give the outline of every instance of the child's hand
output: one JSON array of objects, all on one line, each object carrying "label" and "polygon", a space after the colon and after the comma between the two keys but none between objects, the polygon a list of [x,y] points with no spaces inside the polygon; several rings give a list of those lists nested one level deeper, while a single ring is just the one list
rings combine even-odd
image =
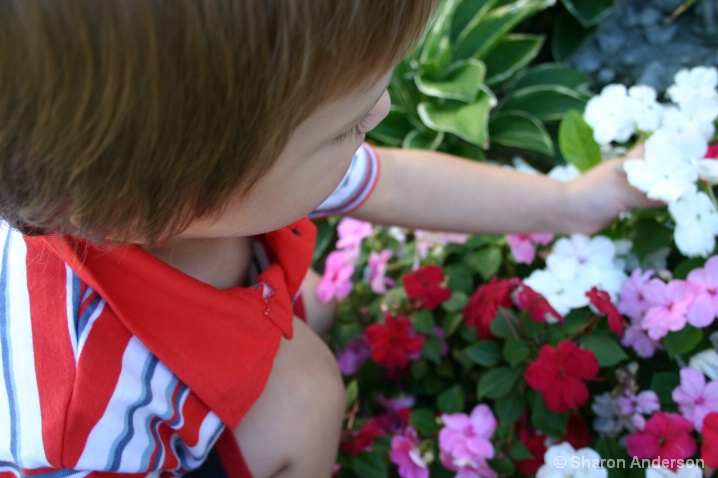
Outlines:
[{"label": "child's hand", "polygon": [[663,203],[649,200],[644,193],[633,187],[628,183],[623,166],[624,161],[628,159],[643,158],[644,149],[642,144],[630,150],[623,158],[616,158],[610,159],[593,168],[574,180],[566,184],[566,213],[564,224],[565,232],[590,234],[598,231],[607,225],[620,214],[633,208],[660,207]]}]

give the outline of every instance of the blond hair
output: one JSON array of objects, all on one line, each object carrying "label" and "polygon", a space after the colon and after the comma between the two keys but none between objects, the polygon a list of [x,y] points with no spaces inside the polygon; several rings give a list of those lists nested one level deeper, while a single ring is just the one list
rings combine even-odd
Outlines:
[{"label": "blond hair", "polygon": [[359,86],[389,70],[420,37],[437,1],[431,0],[0,0],[0,216],[13,226],[28,232],[69,234],[100,241],[107,237],[140,237],[150,241],[177,234],[194,219],[218,213],[229,195],[248,188],[271,166],[297,125],[321,104]]}]

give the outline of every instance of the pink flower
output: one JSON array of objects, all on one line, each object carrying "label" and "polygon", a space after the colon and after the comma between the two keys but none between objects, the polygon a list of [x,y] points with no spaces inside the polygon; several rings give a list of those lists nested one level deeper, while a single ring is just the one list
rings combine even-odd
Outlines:
[{"label": "pink flower", "polygon": [[345,375],[350,375],[356,372],[366,360],[368,360],[371,354],[370,347],[364,336],[358,336],[350,341],[344,350],[336,353],[336,357],[339,365],[340,371]]},{"label": "pink flower", "polygon": [[364,238],[369,237],[372,233],[372,224],[368,222],[362,221],[347,217],[344,217],[337,225],[337,229],[338,239],[336,245],[337,249],[344,250],[347,256],[350,257],[352,262],[356,261],[360,255],[360,246]]},{"label": "pink flower", "polygon": [[373,292],[377,294],[382,295],[386,293],[386,287],[394,284],[396,282],[393,279],[385,277],[387,270],[388,260],[392,255],[392,251],[389,249],[384,249],[381,253],[371,252],[368,259],[368,277],[367,279]]},{"label": "pink flower", "polygon": [[669,331],[678,331],[685,328],[687,308],[692,298],[692,290],[686,281],[674,280],[666,284],[660,280],[654,279],[647,282],[644,289],[645,296],[650,305],[642,321],[642,327],[647,331],[650,338],[658,340],[665,336]]},{"label": "pink flower", "polygon": [[623,337],[621,339],[621,344],[625,347],[632,347],[638,356],[644,358],[648,358],[652,357],[656,350],[660,348],[660,344],[648,336],[647,332],[637,323],[635,322],[625,329]]},{"label": "pink flower", "polygon": [[497,421],[489,407],[483,404],[479,404],[472,410],[470,417],[462,413],[442,415],[443,428],[439,431],[439,445],[441,461],[447,468],[464,473],[460,476],[495,476],[494,472],[487,466],[486,461],[494,456],[494,449],[490,439],[496,429]]},{"label": "pink flower", "polygon": [[704,419],[710,412],[718,412],[718,381],[712,381],[707,384],[703,373],[691,367],[686,367],[680,370],[681,383],[680,386],[673,390],[672,397],[675,402],[679,405],[679,410],[684,417],[692,422],[695,429],[699,431],[702,427]]},{"label": "pink flower", "polygon": [[708,327],[718,315],[718,256],[714,256],[707,261],[703,268],[693,270],[687,277],[687,281],[693,288],[693,299],[688,306],[687,313],[687,322],[696,327]]},{"label": "pink flower", "polygon": [[636,395],[631,392],[626,392],[626,394],[617,398],[616,401],[622,415],[627,416],[637,413],[649,415],[659,410],[660,408],[660,402],[658,397],[653,391],[647,390]]},{"label": "pink flower", "polygon": [[394,436],[391,441],[391,449],[389,453],[389,457],[392,462],[398,466],[398,473],[401,478],[429,478],[429,472],[428,467],[421,456],[421,452],[418,447],[418,437],[416,432],[412,427],[407,427],[402,433]]},{"label": "pink flower", "polygon": [[651,459],[659,457],[662,459],[675,460],[675,461],[693,456],[697,450],[697,443],[690,433],[693,429],[693,424],[678,414],[672,413],[656,412],[650,419],[646,421],[645,428],[628,436],[626,444],[629,455],[642,459]]},{"label": "pink flower", "polygon": [[351,279],[354,273],[355,268],[353,262],[341,251],[334,251],[327,256],[324,273],[316,290],[316,296],[321,302],[326,303],[330,301],[334,298],[342,298],[348,296],[351,291],[352,285]]},{"label": "pink flower", "polygon": [[423,259],[427,257],[429,250],[438,247],[451,243],[461,244],[465,243],[469,236],[467,234],[435,232],[420,230],[414,230],[416,253],[419,259]]},{"label": "pink flower", "polygon": [[705,158],[710,159],[718,159],[718,143],[716,143],[709,146],[704,156]]},{"label": "pink flower", "polygon": [[516,262],[526,264],[530,264],[534,261],[536,254],[535,244],[545,245],[551,242],[554,237],[552,233],[531,233],[529,234],[507,234],[505,237]]},{"label": "pink flower", "polygon": [[644,287],[653,274],[653,270],[643,272],[637,268],[624,283],[619,293],[619,297],[618,308],[619,312],[627,316],[636,321],[641,320],[650,305],[647,301],[645,297]]}]

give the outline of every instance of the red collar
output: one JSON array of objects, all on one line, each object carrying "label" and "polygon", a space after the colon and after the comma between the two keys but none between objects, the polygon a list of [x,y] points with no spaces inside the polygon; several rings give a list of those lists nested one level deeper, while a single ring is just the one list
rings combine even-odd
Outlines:
[{"label": "red collar", "polygon": [[311,262],[316,234],[315,226],[306,218],[286,227],[258,237],[266,249],[271,265],[256,278],[255,287],[218,289],[185,275],[135,245],[109,249],[97,247],[84,241],[58,236],[27,237],[28,242],[41,241],[73,269],[84,282],[100,294],[128,330],[137,337],[214,411],[227,426],[235,427],[264,388],[282,335],[291,339],[293,315],[292,303]]}]

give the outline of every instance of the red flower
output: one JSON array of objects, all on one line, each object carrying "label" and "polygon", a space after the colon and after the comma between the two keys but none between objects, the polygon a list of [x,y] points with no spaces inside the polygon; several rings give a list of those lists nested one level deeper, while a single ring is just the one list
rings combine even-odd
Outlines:
[{"label": "red flower", "polygon": [[718,468],[718,412],[712,412],[705,417],[701,432],[704,438],[701,448],[701,457],[705,461],[706,465],[712,468]]},{"label": "red flower", "polygon": [[434,265],[425,266],[405,275],[403,279],[404,288],[408,297],[419,302],[420,305],[428,309],[432,309],[451,298],[451,290],[447,287],[442,286],[445,280],[444,274],[441,267]]},{"label": "red flower", "polygon": [[375,323],[366,328],[365,335],[371,349],[371,356],[374,361],[390,369],[397,369],[406,367],[411,357],[420,353],[425,337],[416,335],[408,318],[404,316],[397,317],[387,316],[384,323]]},{"label": "red flower", "polygon": [[555,348],[548,345],[543,346],[537,359],[528,366],[525,372],[525,379],[532,388],[542,392],[547,408],[555,412],[563,412],[580,407],[589,400],[589,391],[584,381],[591,380],[597,376],[599,369],[598,361],[591,351],[580,349],[575,343],[568,341],[563,341]]},{"label": "red flower", "polygon": [[569,416],[567,424],[567,429],[562,441],[568,442],[576,450],[589,446],[593,440],[591,432],[585,420],[581,415],[574,413]]},{"label": "red flower", "polygon": [[694,455],[697,449],[697,444],[695,440],[690,434],[694,428],[692,423],[677,413],[666,413],[658,411],[646,422],[645,428],[628,436],[626,444],[629,455],[642,459],[651,459],[658,458],[670,460],[680,460]]},{"label": "red flower", "polygon": [[465,321],[468,326],[476,328],[479,338],[492,338],[493,336],[490,330],[490,324],[496,316],[498,307],[508,307],[512,306],[511,293],[519,284],[519,280],[515,278],[499,280],[494,276],[490,281],[479,286],[469,300],[463,311],[463,316]]},{"label": "red flower", "polygon": [[547,449],[546,442],[547,437],[542,434],[538,434],[535,430],[521,427],[518,431],[518,437],[531,454],[532,458],[515,461],[518,472],[523,475],[535,475],[538,470],[544,462],[544,455]]},{"label": "red flower", "polygon": [[370,450],[374,438],[379,437],[385,433],[379,421],[374,418],[370,418],[361,428],[359,431],[354,431],[348,430],[343,433],[340,446],[342,451],[354,455],[358,455],[363,452]]},{"label": "red flower", "polygon": [[611,300],[609,294],[605,291],[594,287],[585,294],[589,298],[590,302],[599,312],[607,317],[610,330],[616,333],[620,338],[623,334],[624,328],[624,319]]},{"label": "red flower", "polygon": [[549,303],[545,298],[526,285],[522,283],[517,288],[515,298],[517,307],[522,310],[527,310],[532,319],[537,322],[546,322],[550,317],[556,321],[563,322],[563,318]]}]

